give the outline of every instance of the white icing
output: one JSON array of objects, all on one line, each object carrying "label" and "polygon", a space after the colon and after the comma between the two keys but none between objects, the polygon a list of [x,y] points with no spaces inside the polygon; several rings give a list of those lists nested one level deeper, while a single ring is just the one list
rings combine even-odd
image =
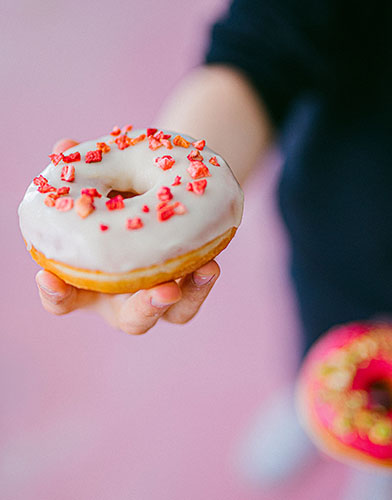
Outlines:
[{"label": "white icing", "polygon": [[[243,194],[229,167],[221,157],[206,147],[200,152],[212,176],[207,178],[207,188],[202,196],[186,190],[187,182],[195,182],[186,170],[189,165],[187,156],[194,147],[186,148],[175,146],[170,151],[163,146],[154,151],[149,149],[147,140],[120,151],[116,144],[110,143],[111,151],[102,155],[102,161],[98,163],[84,163],[86,151],[97,150],[96,143],[101,142],[108,144],[115,139],[111,135],[83,143],[68,150],[65,154],[80,151],[82,160],[74,163],[76,179],[72,182],[62,182],[60,177],[63,161],[56,166],[51,164],[41,173],[53,187],[70,186],[69,196],[76,200],[83,188],[96,188],[103,196],[94,200],[95,210],[83,220],[74,209],[64,213],[44,204],[47,193],[38,193],[37,186],[31,183],[19,207],[20,227],[28,248],[32,245],[47,257],[74,267],[113,273],[124,272],[161,263],[169,259],[196,249],[233,227],[238,227],[242,218]],[[176,215],[163,222],[158,221],[155,207],[160,202],[156,194],[161,186],[168,186],[173,194],[171,202],[178,201],[185,205],[187,212],[182,215]],[[120,191],[132,191],[143,194],[124,200],[125,209],[109,211],[105,204],[107,195],[112,189]],[[171,169],[165,171],[158,167],[154,159],[164,155],[171,155],[176,161]],[[140,230],[126,230],[126,220],[135,217],[140,217],[144,225]],[[212,155],[216,157],[221,167],[213,166],[208,161]],[[127,133],[129,137],[135,137],[147,131],[138,130]],[[170,186],[177,175],[181,177],[181,185]],[[107,224],[110,228],[104,232],[100,230],[100,224]],[[143,204],[151,209],[147,214],[142,211]],[[172,134],[172,140],[177,133],[163,131]],[[195,139],[182,136],[191,142]]]}]

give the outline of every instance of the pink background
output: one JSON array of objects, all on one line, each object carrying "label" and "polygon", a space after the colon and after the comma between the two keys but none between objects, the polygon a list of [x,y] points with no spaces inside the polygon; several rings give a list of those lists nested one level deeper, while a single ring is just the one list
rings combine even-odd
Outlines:
[{"label": "pink background", "polygon": [[63,318],[49,316],[40,306],[33,278],[37,269],[25,249],[18,229],[17,206],[29,181],[47,164],[47,155],[56,139],[67,136],[82,140],[106,133],[115,124],[153,125],[153,119],[166,94],[186,70],[200,62],[209,23],[227,2],[220,0],[122,1],[115,3],[91,1],[3,0],[0,12],[1,115],[4,126],[1,148],[2,167],[0,207],[2,267],[1,312],[1,404],[0,497],[4,500],[177,500],[222,499],[229,500],[334,498],[345,475],[344,467],[325,459],[298,479],[267,494],[244,483],[233,466],[236,446],[253,413],[266,404],[270,395],[293,378],[298,327],[286,270],[287,248],[284,234],[276,214],[273,189],[276,181],[277,157],[270,156],[271,169],[262,177],[258,174],[247,188],[245,220],[235,240],[219,259],[224,271],[210,298],[196,319],[184,327],[162,323],[144,337],[131,337],[111,329],[98,318],[79,311]]}]

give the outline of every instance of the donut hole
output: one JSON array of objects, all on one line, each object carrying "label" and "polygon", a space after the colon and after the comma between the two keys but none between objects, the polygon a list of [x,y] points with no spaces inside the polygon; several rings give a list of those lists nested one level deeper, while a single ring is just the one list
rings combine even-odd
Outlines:
[{"label": "donut hole", "polygon": [[117,195],[121,195],[124,199],[127,199],[135,197],[140,195],[143,193],[138,193],[130,190],[124,191],[122,191],[113,189],[109,191],[106,196],[107,198],[111,199],[117,196]]},{"label": "donut hole", "polygon": [[372,382],[369,386],[368,390],[369,400],[369,407],[372,409],[380,409],[388,411],[392,411],[392,388],[389,382],[385,380],[379,380]]}]

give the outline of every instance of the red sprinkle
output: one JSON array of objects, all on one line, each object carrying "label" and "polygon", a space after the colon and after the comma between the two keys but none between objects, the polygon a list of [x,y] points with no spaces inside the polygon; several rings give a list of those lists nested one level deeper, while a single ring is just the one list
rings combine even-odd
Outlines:
[{"label": "red sprinkle", "polygon": [[47,195],[44,201],[45,205],[49,207],[54,207],[57,199],[58,199],[58,195],[54,193],[52,193]]},{"label": "red sprinkle", "polygon": [[191,160],[190,165],[187,169],[188,172],[193,179],[198,179],[202,177],[207,177],[211,175],[207,166],[203,163],[199,161],[192,161]]},{"label": "red sprinkle", "polygon": [[176,146],[185,147],[183,148],[188,148],[190,144],[190,143],[181,136],[179,135],[177,135],[173,140],[173,144]]},{"label": "red sprinkle", "polygon": [[132,125],[128,124],[130,125],[125,125],[122,129],[122,133],[125,134],[130,131],[132,130],[133,126],[134,125]]},{"label": "red sprinkle", "polygon": [[170,185],[174,186],[182,184],[181,183],[181,178],[180,176],[176,176],[173,183]]},{"label": "red sprinkle", "polygon": [[198,150],[192,150],[187,157],[188,160],[191,161],[203,161],[203,157]]},{"label": "red sprinkle", "polygon": [[58,210],[63,212],[71,210],[73,208],[74,202],[72,198],[68,197],[64,197],[62,198],[58,198],[55,203],[55,208]]},{"label": "red sprinkle", "polygon": [[159,129],[153,128],[147,128],[146,133],[147,133],[147,137],[154,135],[158,130]]},{"label": "red sprinkle", "polygon": [[139,229],[143,227],[143,223],[141,219],[138,217],[133,217],[135,218],[127,219],[126,225],[127,229],[132,230],[134,230]]},{"label": "red sprinkle", "polygon": [[171,200],[173,198],[173,194],[171,192],[170,188],[165,186],[162,186],[157,193],[157,195],[158,199],[164,202],[167,201]]},{"label": "red sprinkle", "polygon": [[103,232],[108,230],[109,228],[109,226],[104,224],[100,224],[100,230]]},{"label": "red sprinkle", "polygon": [[131,139],[126,135],[120,135],[115,141],[118,147],[118,149],[123,150],[131,146]]},{"label": "red sprinkle", "polygon": [[198,180],[194,182],[193,183],[193,192],[198,195],[203,195],[207,186],[207,180],[205,179],[201,179],[203,180]]},{"label": "red sprinkle", "polygon": [[167,220],[173,216],[174,214],[175,216],[175,210],[174,205],[169,205],[165,204],[165,206],[160,207],[160,205],[157,206],[157,217],[160,222]]},{"label": "red sprinkle", "polygon": [[98,142],[97,144],[96,142],[97,149],[101,151],[102,153],[106,153],[110,151],[111,148],[104,142]]},{"label": "red sprinkle", "polygon": [[69,182],[73,182],[75,178],[75,167],[72,165],[65,165],[62,167],[61,174],[61,180],[64,181]]},{"label": "red sprinkle", "polygon": [[58,165],[60,162],[64,157],[63,153],[58,153],[60,154],[52,153],[54,154],[50,154],[49,157],[54,165]]},{"label": "red sprinkle", "polygon": [[81,157],[80,152],[74,152],[76,153],[71,153],[71,154],[67,156],[63,156],[63,160],[65,163],[69,163],[76,162],[81,160]]},{"label": "red sprinkle", "polygon": [[65,186],[58,188],[56,192],[58,196],[62,196],[68,194],[69,194],[70,188],[71,187]]},{"label": "red sprinkle", "polygon": [[145,140],[146,136],[145,134],[140,134],[139,136],[134,138],[130,138],[131,144],[131,146],[133,146],[142,141]]},{"label": "red sprinkle", "polygon": [[110,135],[114,136],[118,136],[121,132],[121,130],[118,126],[114,126],[111,132],[110,131]]},{"label": "red sprinkle", "polygon": [[86,195],[92,198],[96,197],[100,198],[103,196],[95,189],[97,188],[85,188],[81,190],[81,195]]},{"label": "red sprinkle", "polygon": [[150,135],[149,137],[148,135],[149,147],[150,149],[154,151],[159,148],[162,147],[162,143],[157,139],[156,139],[154,135]]},{"label": "red sprinkle", "polygon": [[108,210],[114,210],[123,209],[125,205],[124,204],[123,198],[120,194],[110,199],[107,202],[106,200],[106,205]]},{"label": "red sprinkle", "polygon": [[142,208],[142,211],[146,213],[148,213],[150,210],[148,206],[146,205],[145,204]]},{"label": "red sprinkle", "polygon": [[203,150],[205,146],[206,142],[205,140],[200,140],[192,143],[192,144],[195,148],[199,150]]},{"label": "red sprinkle", "polygon": [[165,156],[155,158],[155,163],[163,170],[167,170],[173,167],[175,161],[173,157],[169,155],[165,155]]},{"label": "red sprinkle", "polygon": [[189,191],[193,192],[198,195],[203,195],[207,185],[207,180],[205,179],[201,179],[203,180],[199,180],[192,183],[190,182],[186,185],[186,189]]},{"label": "red sprinkle", "polygon": [[216,156],[214,156],[210,158],[209,161],[212,165],[219,167],[220,165],[217,160]]},{"label": "red sprinkle", "polygon": [[84,194],[76,200],[75,204],[75,208],[78,215],[82,218],[86,218],[89,214],[95,210],[95,205],[94,207],[93,199],[89,196]]},{"label": "red sprinkle", "polygon": [[95,150],[93,151],[88,151],[85,156],[85,162],[88,163],[93,163],[102,161],[102,154],[101,150]]}]

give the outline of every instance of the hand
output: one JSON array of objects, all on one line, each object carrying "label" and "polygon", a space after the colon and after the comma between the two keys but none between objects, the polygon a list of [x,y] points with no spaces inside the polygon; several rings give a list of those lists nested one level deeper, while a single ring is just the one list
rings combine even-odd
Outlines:
[{"label": "hand", "polygon": [[[68,313],[76,309],[88,309],[96,311],[112,326],[130,334],[141,334],[147,332],[161,318],[173,323],[186,323],[195,315],[206,298],[221,272],[216,261],[211,261],[193,273],[177,281],[173,281],[162,284],[147,290],[141,290],[133,294],[124,294],[114,295],[88,291],[76,288],[66,283],[50,272],[43,270],[39,271],[36,278],[42,305],[48,312],[59,315]],[[58,141],[54,148],[55,153],[62,152],[79,143],[68,139]]]}]

